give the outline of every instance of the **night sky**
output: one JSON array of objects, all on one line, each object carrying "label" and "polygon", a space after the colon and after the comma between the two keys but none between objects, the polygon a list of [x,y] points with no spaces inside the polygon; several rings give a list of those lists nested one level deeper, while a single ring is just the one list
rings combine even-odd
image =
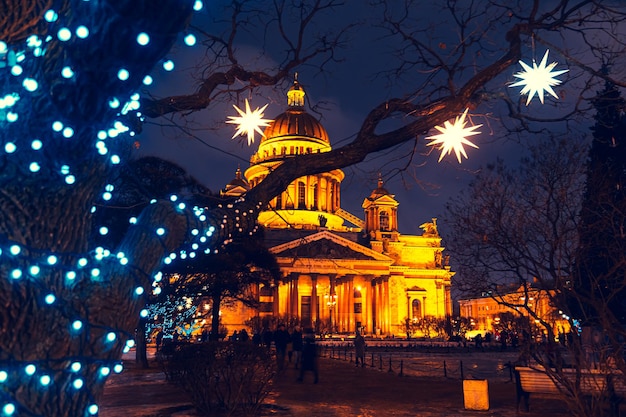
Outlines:
[{"label": "night sky", "polygon": [[[430,153],[424,138],[420,137],[416,148],[419,154],[410,160],[401,157],[408,154],[415,146],[414,142],[370,156],[366,162],[344,169],[346,177],[342,184],[342,208],[362,218],[364,213],[360,205],[375,187],[378,173],[382,173],[386,189],[395,195],[400,204],[399,213],[400,232],[407,234],[422,234],[418,226],[434,217],[442,218],[447,200],[465,188],[479,167],[499,157],[516,162],[524,150],[524,145],[493,128],[484,117],[474,117],[470,120],[477,124],[483,123],[482,134],[471,138],[480,149],[466,148],[469,158],[460,164],[453,155],[446,157],[438,164],[439,151]],[[381,37],[382,31],[366,24],[351,34],[346,49],[339,54],[345,60],[328,67],[327,73],[321,75],[317,67],[307,66],[298,69],[298,79],[306,91],[307,107],[318,105],[324,108],[318,116],[328,132],[334,149],[351,141],[369,111],[378,104],[389,98],[402,96],[411,81],[410,77],[400,80],[392,88],[380,72],[390,67],[393,57],[390,41]],[[226,116],[236,115],[231,103],[217,105],[193,115],[197,135],[200,139],[186,137],[177,130],[148,125],[139,140],[141,144],[137,156],[154,155],[175,162],[212,190],[216,192],[232,179],[238,166],[244,171],[249,165],[249,159],[258,144],[258,140],[249,148],[244,140],[231,140],[235,126],[225,124]],[[173,54],[179,73],[165,75],[161,72],[156,74],[155,94],[161,96],[193,92],[197,82],[192,80],[195,55],[188,49],[177,47]],[[286,109],[286,94],[290,81],[276,89],[266,88],[252,94],[240,97],[239,106],[243,107],[245,98],[249,98],[252,108],[260,107],[269,102],[264,116],[271,119]],[[271,60],[256,61],[259,46],[250,40],[240,44],[239,53],[261,67],[271,65]],[[365,21],[373,21],[370,10],[357,5],[350,16]],[[340,15],[327,19],[328,25],[341,24],[345,18]],[[506,83],[515,81],[512,75],[520,67],[512,67],[505,79]],[[440,223],[440,230],[445,237],[445,224]],[[202,52],[202,47],[196,47],[193,51]],[[397,171],[400,166],[406,168],[401,172]]]}]

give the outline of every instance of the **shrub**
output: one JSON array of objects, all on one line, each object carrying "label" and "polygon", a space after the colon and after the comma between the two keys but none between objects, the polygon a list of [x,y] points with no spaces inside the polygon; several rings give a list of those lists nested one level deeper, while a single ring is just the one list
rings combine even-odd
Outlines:
[{"label": "shrub", "polygon": [[275,374],[275,364],[267,350],[249,343],[239,342],[208,342],[199,344],[187,344],[178,346],[165,365],[166,371],[174,383],[178,384],[189,393],[198,412],[203,415],[225,413],[230,414],[238,412],[244,415],[256,415],[261,405],[270,392],[271,385]]}]

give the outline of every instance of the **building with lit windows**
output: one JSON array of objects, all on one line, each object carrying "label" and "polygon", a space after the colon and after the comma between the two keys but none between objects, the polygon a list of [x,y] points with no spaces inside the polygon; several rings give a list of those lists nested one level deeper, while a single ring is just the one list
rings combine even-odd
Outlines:
[{"label": "building with lit windows", "polygon": [[[444,255],[435,219],[420,225],[424,232],[419,236],[400,234],[397,222],[399,203],[379,179],[377,186],[362,202],[363,218],[341,209],[341,183],[344,178],[343,171],[336,169],[331,171],[299,178],[292,182],[285,191],[273,199],[259,217],[259,223],[264,227],[267,245],[277,258],[284,276],[284,282],[277,286],[257,289],[261,307],[258,311],[240,306],[222,312],[222,322],[232,331],[244,327],[244,321],[254,316],[296,317],[304,324],[334,332],[352,333],[359,329],[368,334],[391,335],[405,334],[403,320],[432,316],[443,318],[453,313],[450,292],[452,272]],[[244,174],[238,168],[235,179],[222,190],[222,195],[237,196],[260,183],[272,169],[288,158],[301,154],[329,152],[331,148],[329,135],[319,121],[304,110],[305,91],[296,80],[287,94],[287,110],[276,117],[264,131],[264,135]]]},{"label": "building with lit windows", "polygon": [[473,333],[484,333],[488,331],[494,333],[503,325],[502,321],[508,314],[517,317],[523,316],[528,318],[531,329],[534,329],[535,336],[543,334],[545,328],[539,325],[540,320],[548,324],[555,335],[570,333],[571,328],[566,316],[552,305],[550,298],[553,290],[538,288],[529,283],[525,289],[523,285],[497,295],[485,294],[479,297],[462,299],[458,300],[460,316],[472,320],[473,326]]}]

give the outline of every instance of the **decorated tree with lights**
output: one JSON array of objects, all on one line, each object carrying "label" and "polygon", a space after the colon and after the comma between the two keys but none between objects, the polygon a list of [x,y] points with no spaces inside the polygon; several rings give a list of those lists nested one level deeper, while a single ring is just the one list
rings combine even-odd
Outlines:
[{"label": "decorated tree with lights", "polygon": [[[245,196],[195,207],[176,195],[155,200],[136,217],[117,246],[96,245],[92,230],[107,231],[95,225],[94,202],[115,192],[109,173],[125,162],[145,119],[186,117],[221,100],[275,86],[299,68],[309,66],[324,71],[341,59],[339,52],[356,24],[322,26],[327,19],[340,15],[342,0],[274,1],[268,11],[266,2],[227,2],[230,19],[202,17],[197,26],[189,26],[194,9],[201,9],[201,2],[188,0],[135,1],[55,0],[7,0],[0,15],[0,135],[2,152],[0,231],[0,296],[2,300],[0,351],[0,411],[8,416],[95,416],[106,376],[119,370],[121,351],[128,346],[143,308],[143,296],[162,276],[158,270],[182,254],[213,254],[236,239],[256,233],[256,214],[294,179],[360,163],[370,154],[429,136],[444,153],[454,153],[460,160],[477,117],[512,132],[532,131],[540,121],[570,121],[585,108],[584,94],[608,76],[593,70],[585,51],[620,57],[622,44],[614,29],[624,16],[622,5],[599,1],[511,2],[492,0],[432,5],[433,18],[425,22],[421,3],[408,0],[399,8],[392,2],[374,2],[386,43],[393,41],[400,64],[388,73],[390,80],[402,81],[398,98],[391,93],[366,115],[352,142],[330,151],[287,159]],[[175,69],[167,54],[179,37],[186,45],[205,45],[197,92],[159,98],[139,94],[154,68]],[[271,70],[262,60],[246,59],[238,47],[241,34],[260,29],[256,42],[271,34],[279,41],[274,45],[263,45],[266,56],[278,55]],[[262,108],[254,111],[237,103],[241,119],[232,119],[246,135],[256,127],[242,124],[249,115],[263,124]],[[547,117],[532,97],[543,98],[546,91],[557,114]],[[584,51],[565,48],[567,43],[551,36],[558,32],[585,46]],[[561,88],[576,91],[568,102],[552,90],[560,80]],[[569,67],[547,64],[547,48]],[[535,53],[537,44],[544,59],[531,66],[527,58]],[[514,77],[526,96],[521,99],[509,85]],[[445,30],[452,21],[456,27],[435,36],[439,18]],[[505,104],[497,111],[488,107],[491,102]],[[215,1],[211,14],[223,6]]]},{"label": "decorated tree with lights", "polygon": [[[7,416],[97,416],[99,398],[108,374],[121,371],[120,354],[131,345],[142,305],[141,300],[164,256],[192,239],[192,228],[205,236],[212,230],[193,208],[185,208],[180,202],[158,201],[145,209],[117,247],[94,246],[92,237],[95,202],[114,191],[107,181],[112,170],[124,161],[132,144],[132,129],[123,118],[139,104],[136,91],[155,64],[162,60],[193,13],[194,1],[164,1],[157,12],[152,2],[100,2],[78,1],[3,2],[0,37],[0,133],[2,152],[2,188],[0,296],[2,301],[0,349],[0,413]],[[147,45],[141,45],[148,33],[152,41]]]}]

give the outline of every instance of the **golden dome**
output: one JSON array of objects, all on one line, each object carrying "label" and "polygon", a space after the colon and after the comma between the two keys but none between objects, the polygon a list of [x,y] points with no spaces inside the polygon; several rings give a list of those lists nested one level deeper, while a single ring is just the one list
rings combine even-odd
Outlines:
[{"label": "golden dome", "polygon": [[389,192],[388,190],[383,187],[383,184],[382,175],[379,173],[377,188],[373,190],[368,199],[373,201],[376,200],[381,197],[387,195],[392,197],[393,199],[394,195]]},{"label": "golden dome", "polygon": [[304,110],[304,98],[305,94],[304,90],[296,79],[287,94],[288,100],[288,110],[277,116],[264,131],[264,136],[261,141],[288,136],[297,136],[313,138],[321,140],[326,143],[330,143],[328,135],[325,129],[317,119]]},{"label": "golden dome", "polygon": [[317,119],[300,108],[294,108],[289,109],[285,112],[277,116],[265,130],[261,142],[271,139],[287,136],[298,136],[315,138],[323,141],[329,144],[329,138],[325,129]]}]

